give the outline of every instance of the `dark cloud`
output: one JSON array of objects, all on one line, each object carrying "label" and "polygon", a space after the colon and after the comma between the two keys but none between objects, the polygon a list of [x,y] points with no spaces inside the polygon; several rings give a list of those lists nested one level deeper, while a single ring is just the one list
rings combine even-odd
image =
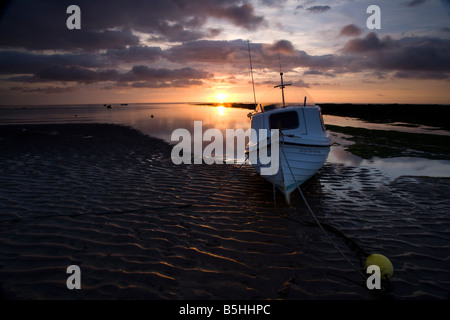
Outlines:
[{"label": "dark cloud", "polygon": [[449,77],[448,72],[450,72],[450,40],[426,37],[408,37],[397,40],[387,37],[380,39],[375,33],[371,33],[361,39],[353,39],[347,42],[343,50],[348,60],[348,65],[349,70],[358,71],[366,69],[382,70],[387,71],[397,71],[397,78],[436,79],[443,79]]},{"label": "dark cloud", "polygon": [[129,82],[150,81],[159,80],[157,81],[193,80],[197,80],[204,79],[212,77],[212,75],[206,72],[187,67],[173,70],[164,68],[152,68],[142,65],[134,66],[128,73],[121,75],[119,81],[122,82]]},{"label": "dark cloud", "polygon": [[198,41],[187,42],[180,45],[175,46],[165,51],[165,56],[169,61],[181,63],[192,62],[221,63],[236,63],[238,55],[244,51],[248,60],[247,46],[247,42],[242,40],[224,41],[198,40]]},{"label": "dark cloud", "polygon": [[118,0],[77,0],[76,4],[81,8],[81,30],[67,30],[66,21],[69,16],[66,12],[67,7],[72,3],[68,1],[34,0],[14,0],[6,8],[0,23],[0,46],[7,47],[17,47],[36,50],[52,49],[57,50],[72,50],[79,49],[95,51],[101,49],[119,48],[139,45],[139,39],[132,31],[137,31],[160,37],[166,41],[190,41],[199,39],[213,32],[217,33],[217,29],[212,31],[202,29],[208,17],[226,20],[241,28],[253,30],[265,23],[264,18],[255,14],[253,6],[248,3],[243,3],[239,0],[199,0],[195,1],[183,0],[149,0],[145,1],[135,0],[130,0],[125,3]]},{"label": "dark cloud", "polygon": [[265,50],[273,54],[274,53],[282,53],[287,55],[291,55],[295,53],[295,49],[293,45],[290,41],[286,40],[279,40],[270,45],[265,46]]},{"label": "dark cloud", "polygon": [[439,39],[435,38],[417,37],[419,38],[406,38],[398,41],[396,47],[391,50],[388,50],[384,55],[379,57],[378,61],[380,65],[385,68],[389,68],[395,70],[410,70],[433,71],[450,71],[450,40]]},{"label": "dark cloud", "polygon": [[348,53],[357,52],[375,51],[388,48],[393,46],[393,42],[389,36],[384,37],[383,39],[379,39],[375,32],[371,32],[365,36],[367,37],[357,39],[353,39],[347,42],[343,50]]},{"label": "dark cloud", "polygon": [[111,62],[105,56],[86,53],[70,54],[53,54],[49,55],[19,51],[0,51],[0,74],[27,74],[31,73],[33,74],[40,71],[45,68],[52,65],[74,65],[89,68],[96,68],[108,66]]},{"label": "dark cloud", "polygon": [[303,75],[316,75],[330,77],[335,77],[335,75],[330,73],[326,73],[315,69],[311,69],[304,72]]},{"label": "dark cloud", "polygon": [[340,32],[340,35],[347,36],[359,36],[362,32],[360,28],[353,24],[350,24],[343,27]]},{"label": "dark cloud", "polygon": [[35,74],[47,68],[57,66],[61,67],[74,66],[84,68],[98,68],[115,67],[123,63],[134,63],[143,61],[150,63],[157,61],[161,57],[163,53],[162,49],[158,47],[136,46],[118,49],[110,49],[101,54],[85,53],[63,54],[47,54],[33,53],[21,51],[0,51],[0,74]]},{"label": "dark cloud", "polygon": [[302,79],[295,81],[294,85],[297,87],[310,88],[310,84],[304,82],[304,80],[300,80]]},{"label": "dark cloud", "polygon": [[[339,74],[368,71],[392,73],[397,72],[396,77],[406,79],[449,79],[450,65],[450,40],[437,38],[423,37],[408,37],[397,40],[393,39],[389,36],[379,38],[376,33],[372,32],[364,37],[350,40],[344,45],[342,50],[336,54],[320,55],[311,55],[304,51],[296,50],[288,41],[284,42],[290,50],[288,54],[282,54],[281,59],[284,71],[286,72],[295,68],[307,68],[303,75],[313,75],[329,77],[334,77]],[[267,68],[269,65],[275,71],[278,67],[278,58],[275,51],[276,45],[261,45],[253,44],[254,49],[254,66]]]},{"label": "dark cloud", "polygon": [[264,18],[261,16],[255,16],[253,7],[249,4],[244,4],[240,6],[231,6],[223,9],[223,15],[218,16],[221,17],[227,18],[233,22],[236,26],[240,26],[250,30],[254,30],[264,22]]},{"label": "dark cloud", "polygon": [[184,68],[172,70],[163,68],[148,68],[150,67],[139,65],[141,66],[135,66],[127,73],[120,76],[119,83],[127,83],[130,87],[139,88],[154,88],[177,87],[186,87],[198,85],[203,85],[203,79],[207,79],[213,76],[209,73],[191,68]]},{"label": "dark cloud", "polygon": [[404,4],[408,7],[414,7],[422,4],[429,1],[430,0],[411,0]]},{"label": "dark cloud", "polygon": [[[173,62],[184,63],[209,63],[217,65],[225,65],[246,71],[249,63],[248,48],[247,40],[222,41],[200,40],[199,41],[188,42],[171,48],[165,51],[164,57]],[[254,43],[250,43],[253,65],[256,68],[267,68],[279,71],[279,62],[278,51],[280,54],[283,67],[286,71],[297,67],[326,68],[333,67],[336,63],[336,55],[313,56],[303,51],[296,50],[290,41],[282,39],[271,44]]]},{"label": "dark cloud", "polygon": [[[40,20],[36,21],[35,17],[29,20],[21,18],[16,19],[8,15],[0,21],[0,46],[12,48],[22,48],[30,50],[76,50],[81,49],[85,51],[95,51],[100,49],[117,48],[128,46],[134,46],[139,44],[139,38],[128,29],[124,30],[92,30],[83,26],[81,30],[69,30],[61,19],[55,19],[50,13],[48,19],[54,23],[47,22],[47,12],[41,12]],[[62,16],[60,12],[58,16]]]},{"label": "dark cloud", "polygon": [[317,5],[307,8],[306,10],[312,13],[323,13],[331,9],[331,7],[327,5]]},{"label": "dark cloud", "polygon": [[77,88],[72,86],[67,87],[63,87],[47,86],[47,87],[40,88],[42,87],[35,88],[21,87],[13,87],[12,86],[11,91],[15,92],[13,91],[24,93],[38,93],[49,94],[62,93],[73,92],[77,90]]},{"label": "dark cloud", "polygon": [[9,81],[34,83],[57,82],[67,83],[68,82],[74,82],[80,84],[88,84],[110,82],[114,83],[119,86],[144,87],[150,87],[155,88],[160,87],[173,86],[177,87],[191,85],[197,85],[201,84],[203,79],[211,78],[213,75],[203,71],[190,68],[171,69],[159,68],[151,68],[146,66],[140,65],[132,67],[128,72],[121,73],[114,69],[100,69],[96,70],[75,66],[69,66],[53,65],[44,69],[32,76],[27,76],[15,77],[8,79]]},{"label": "dark cloud", "polygon": [[[197,40],[184,42],[164,50],[158,47],[141,46],[137,45],[113,48],[99,52],[88,52],[76,51],[64,54],[48,54],[15,50],[11,50],[0,52],[0,74],[11,75],[7,80],[11,82],[34,86],[39,84],[58,83],[54,88],[50,86],[39,89],[48,92],[57,92],[60,84],[100,84],[107,88],[124,87],[147,88],[184,87],[202,84],[206,81],[212,80],[214,70],[222,70],[225,65],[229,69],[234,68],[233,74],[248,72],[248,41],[238,39],[231,41]],[[350,39],[336,54],[314,55],[297,49],[289,40],[281,39],[270,44],[260,43],[250,43],[254,69],[268,69],[279,72],[279,53],[283,71],[288,72],[297,68],[304,68],[303,76],[335,77],[339,74],[358,72],[377,72],[384,75],[390,74],[399,79],[448,79],[450,70],[450,40],[426,37],[409,37],[396,40],[388,36],[380,38],[374,31],[362,37]],[[349,25],[344,28],[348,34],[360,30]],[[158,63],[172,68],[154,67]],[[190,20],[193,25],[202,22]],[[25,86],[22,92],[27,92]]]},{"label": "dark cloud", "polygon": [[154,62],[158,59],[163,55],[163,50],[159,47],[137,46],[131,46],[126,48],[112,49],[107,50],[107,52],[101,56],[106,59],[111,60],[117,63],[121,63],[123,62],[127,63],[140,62],[138,61]]},{"label": "dark cloud", "polygon": [[200,86],[203,84],[203,81],[199,80],[184,79],[178,80],[166,81],[162,81],[158,79],[153,79],[151,80],[138,82],[134,82],[129,85],[130,87],[137,88],[165,88],[174,87],[179,88],[183,87]]},{"label": "dark cloud", "polygon": [[395,79],[396,78],[401,79],[408,79],[437,80],[447,79],[450,77],[446,74],[441,72],[433,71],[399,71],[394,74]]},{"label": "dark cloud", "polygon": [[118,79],[119,75],[118,70],[110,69],[94,70],[77,66],[67,66],[55,65],[46,68],[39,72],[34,75],[35,82],[37,81],[44,82],[48,81],[71,82],[83,83],[87,84],[99,82],[110,81],[114,81]]}]

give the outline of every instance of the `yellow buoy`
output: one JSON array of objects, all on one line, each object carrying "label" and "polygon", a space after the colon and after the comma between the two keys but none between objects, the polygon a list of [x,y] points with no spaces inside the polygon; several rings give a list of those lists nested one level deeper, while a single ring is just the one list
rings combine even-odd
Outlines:
[{"label": "yellow buoy", "polygon": [[366,268],[367,268],[371,265],[377,265],[380,269],[381,275],[381,279],[385,279],[386,276],[388,280],[389,279],[391,278],[394,272],[394,268],[390,260],[386,257],[380,254],[370,254],[366,260]]}]

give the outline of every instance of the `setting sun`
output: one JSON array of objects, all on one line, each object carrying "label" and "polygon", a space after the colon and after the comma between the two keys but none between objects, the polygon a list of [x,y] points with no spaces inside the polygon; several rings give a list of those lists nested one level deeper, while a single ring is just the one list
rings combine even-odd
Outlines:
[{"label": "setting sun", "polygon": [[223,103],[224,101],[228,96],[226,94],[222,93],[218,93],[215,97],[219,100],[220,103]]}]

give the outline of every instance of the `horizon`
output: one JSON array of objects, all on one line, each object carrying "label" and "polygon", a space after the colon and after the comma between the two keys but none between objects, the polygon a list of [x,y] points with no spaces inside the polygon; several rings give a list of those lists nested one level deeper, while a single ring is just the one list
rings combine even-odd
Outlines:
[{"label": "horizon", "polygon": [[[292,83],[294,88],[286,91],[286,101],[303,101],[303,96],[313,97],[308,101],[331,101],[336,104],[449,104],[450,56],[450,0],[408,0],[393,3],[387,0],[377,1],[380,15],[368,12],[372,1],[327,1],[326,5],[315,0],[233,0],[225,1],[207,0],[148,1],[144,2],[96,1],[79,0],[74,2],[13,0],[0,7],[0,102],[7,105],[112,104],[107,101],[124,101],[116,103],[207,103],[246,101],[253,104],[251,69],[253,73],[258,103],[280,102],[280,92],[273,87],[279,83],[279,72],[283,71],[285,83]],[[74,4],[80,8],[79,15],[69,9],[69,4]],[[379,22],[379,26],[369,25],[374,21]],[[248,61],[251,52],[252,69]]]},{"label": "horizon", "polygon": [[[200,105],[209,105],[213,106],[222,105],[226,107],[235,108],[240,108],[238,107],[232,106],[233,104],[254,105],[254,102],[228,102],[200,101],[184,102],[186,101],[174,102],[160,102],[110,102],[106,103],[100,102],[71,103],[57,103],[53,104],[49,103],[35,104],[0,104],[0,107],[7,107],[12,106],[16,107],[25,106],[34,106],[38,107],[47,106],[88,106],[92,105],[99,106],[105,106],[109,105],[116,106],[124,106],[132,104],[177,104]],[[340,103],[330,102],[315,102],[314,105],[358,105],[362,106],[367,105],[381,105],[379,106],[391,105],[408,106],[406,105],[417,106],[450,106],[450,103],[446,104],[438,103],[398,103],[394,102],[378,103],[379,102],[371,103],[358,103],[344,102]],[[292,105],[303,104],[302,102],[287,102],[286,105]],[[276,104],[280,104],[279,100],[274,102],[263,103],[263,105]]]}]

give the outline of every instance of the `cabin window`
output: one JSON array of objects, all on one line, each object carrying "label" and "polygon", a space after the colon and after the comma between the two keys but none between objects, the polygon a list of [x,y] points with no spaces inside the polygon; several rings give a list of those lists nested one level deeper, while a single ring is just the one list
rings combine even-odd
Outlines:
[{"label": "cabin window", "polygon": [[293,111],[288,111],[286,112],[277,113],[270,115],[269,119],[270,129],[278,129],[280,125],[282,130],[284,130],[295,129],[299,127],[299,120],[297,112]]}]

